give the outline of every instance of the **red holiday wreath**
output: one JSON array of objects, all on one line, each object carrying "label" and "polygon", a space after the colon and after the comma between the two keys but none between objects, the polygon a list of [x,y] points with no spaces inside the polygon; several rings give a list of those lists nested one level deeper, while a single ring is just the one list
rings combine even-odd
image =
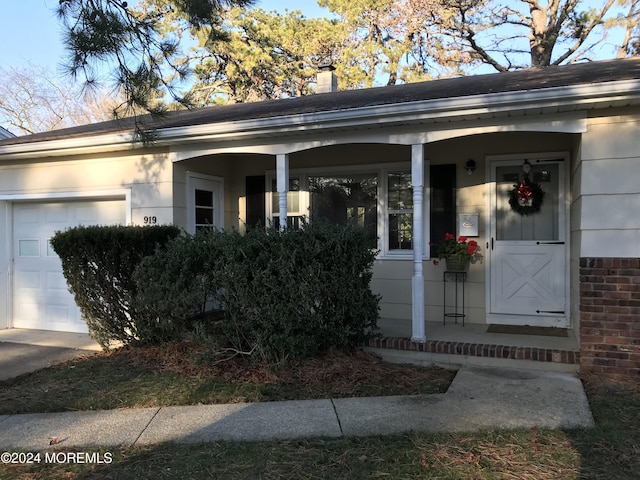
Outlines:
[{"label": "red holiday wreath", "polygon": [[509,203],[512,209],[519,214],[525,216],[538,212],[541,208],[545,193],[538,183],[531,181],[526,174],[520,183],[515,185],[509,194]]}]

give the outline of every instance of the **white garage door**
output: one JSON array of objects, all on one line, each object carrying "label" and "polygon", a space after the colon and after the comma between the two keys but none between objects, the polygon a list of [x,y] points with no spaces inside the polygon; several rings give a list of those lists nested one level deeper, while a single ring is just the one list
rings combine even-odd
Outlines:
[{"label": "white garage door", "polygon": [[103,201],[76,201],[49,203],[15,203],[13,210],[14,261],[13,290],[13,327],[19,328],[39,329],[70,332],[86,332],[87,328],[81,317],[72,295],[68,291],[68,287],[63,274],[60,260],[51,247],[49,241],[56,231],[63,231],[69,227],[81,225],[99,225],[126,224],[125,200],[105,200]]}]

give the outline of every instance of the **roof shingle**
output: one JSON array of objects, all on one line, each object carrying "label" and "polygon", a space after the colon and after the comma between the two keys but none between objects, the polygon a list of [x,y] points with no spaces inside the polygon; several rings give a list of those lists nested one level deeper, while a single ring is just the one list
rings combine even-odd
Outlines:
[{"label": "roof shingle", "polygon": [[[357,90],[351,90],[311,95],[302,97],[241,104],[207,107],[191,110],[172,112],[161,118],[138,117],[137,121],[146,128],[158,129],[199,125],[333,111],[339,111],[379,105],[401,104],[412,102],[511,92],[536,90],[575,85],[597,84],[607,82],[640,79],[640,56],[626,59],[603,61],[490,74],[479,75]],[[127,118],[0,140],[0,145],[7,145],[130,131],[134,130],[136,118]]]}]

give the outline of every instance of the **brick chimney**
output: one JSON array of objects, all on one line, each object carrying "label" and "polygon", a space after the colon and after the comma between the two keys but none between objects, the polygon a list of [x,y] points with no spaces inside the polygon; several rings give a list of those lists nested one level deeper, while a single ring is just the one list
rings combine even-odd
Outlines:
[{"label": "brick chimney", "polygon": [[324,64],[319,66],[319,70],[317,77],[316,93],[325,93],[336,92],[338,89],[338,84],[337,77],[334,73],[335,67],[330,64]]}]

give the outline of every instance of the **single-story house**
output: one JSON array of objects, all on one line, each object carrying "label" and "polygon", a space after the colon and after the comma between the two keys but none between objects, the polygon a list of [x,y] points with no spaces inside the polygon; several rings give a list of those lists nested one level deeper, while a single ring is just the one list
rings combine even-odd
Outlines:
[{"label": "single-story house", "polygon": [[[60,263],[47,242],[54,232],[76,224],[174,224],[192,233],[201,228],[241,229],[270,222],[294,225],[304,216],[320,215],[339,222],[352,218],[371,231],[371,246],[378,250],[372,287],[382,297],[380,314],[388,334],[405,340],[385,344],[416,350],[539,360],[565,361],[567,352],[545,348],[485,352],[479,342],[433,343],[430,327],[442,323],[446,304],[458,301],[464,316],[455,328],[464,333],[489,324],[563,329],[580,344],[580,352],[569,352],[571,362],[606,373],[640,374],[640,263],[640,57],[349,91],[335,91],[331,70],[319,73],[320,93],[299,98],[203,108],[173,113],[159,120],[135,119],[119,120],[0,140],[0,264],[0,328],[25,328],[79,332],[86,330],[62,277]],[[444,282],[445,264],[434,265],[435,246],[447,232],[477,241],[483,258],[470,266],[467,273]],[[135,126],[154,129],[154,141],[147,145],[136,140]],[[455,286],[464,293],[464,299],[447,297]],[[445,319],[452,329],[459,317]]]}]

